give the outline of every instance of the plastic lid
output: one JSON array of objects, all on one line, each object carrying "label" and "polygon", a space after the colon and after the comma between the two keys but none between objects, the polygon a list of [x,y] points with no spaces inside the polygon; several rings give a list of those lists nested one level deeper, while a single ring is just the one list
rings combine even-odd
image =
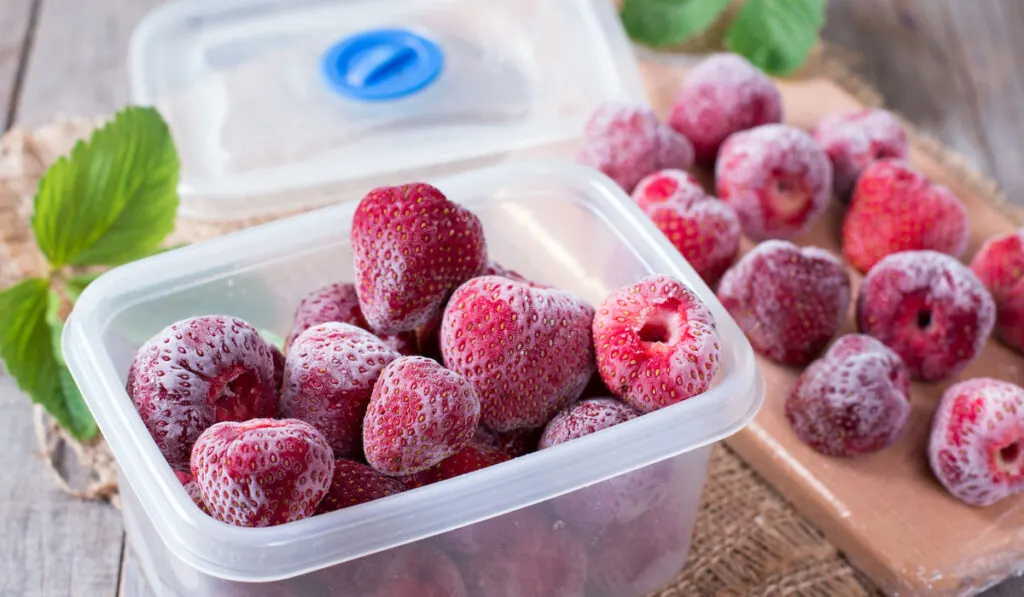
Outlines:
[{"label": "plastic lid", "polygon": [[514,153],[553,154],[580,137],[586,119],[598,104],[612,100],[644,101],[645,96],[633,55],[612,4],[604,0],[294,0],[181,0],[157,7],[135,29],[130,52],[132,101],[158,107],[170,126],[182,161],[182,214],[199,218],[230,219],[305,208],[333,201],[347,191],[461,170]]}]

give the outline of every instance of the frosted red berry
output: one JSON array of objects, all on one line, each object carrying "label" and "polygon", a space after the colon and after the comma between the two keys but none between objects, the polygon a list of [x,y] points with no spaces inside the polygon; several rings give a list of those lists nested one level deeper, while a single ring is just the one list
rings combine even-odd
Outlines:
[{"label": "frosted red berry", "polygon": [[1024,229],[1019,231],[990,239],[984,244],[971,262],[971,268],[985,287],[990,291],[997,308],[997,315],[995,329],[998,336],[1004,343],[1020,352],[1024,352]]},{"label": "frosted red berry", "polygon": [[705,281],[709,284],[715,284],[732,263],[739,249],[741,227],[735,211],[727,204],[706,194],[698,181],[690,174],[677,170],[666,170],[648,176],[639,183],[633,193],[633,199]]},{"label": "frosted red berry", "polygon": [[716,187],[719,198],[735,210],[746,235],[756,241],[775,238],[787,239],[805,231],[822,215],[828,204],[832,189],[832,167],[826,155],[806,132],[789,126],[778,124],[759,127],[733,135],[723,145],[716,164]]},{"label": "frosted red berry", "polygon": [[275,380],[273,356],[267,344],[254,327],[240,319],[212,315],[186,319],[170,325],[148,341],[138,351],[131,366],[127,391],[144,424],[172,468],[176,470],[187,470],[193,444],[205,429],[217,422],[245,420],[258,417],[275,417],[278,413],[278,395]]},{"label": "frosted red berry", "polygon": [[321,431],[327,439],[337,457],[352,457],[361,454],[361,433],[363,418],[378,377],[386,365],[401,356],[380,339],[369,332],[345,323],[329,322],[312,327],[301,334],[295,341],[286,358],[284,382],[280,409],[284,416],[307,421]]},{"label": "frosted red berry", "polygon": [[685,170],[693,164],[693,149],[686,137],[677,133],[661,121],[649,107],[637,104],[613,102],[602,105],[592,114],[585,128],[584,140],[575,157],[579,163],[598,169],[611,178],[629,193],[643,177],[659,170],[672,168]]},{"label": "frosted red berry", "polygon": [[847,261],[863,272],[867,271],[885,256],[905,251],[930,250],[944,253],[959,258],[966,248],[968,237],[967,211],[957,197],[945,187],[932,182],[901,160],[883,159],[869,165],[858,180],[843,224],[842,237],[844,255]]},{"label": "frosted red berry", "polygon": [[580,401],[560,412],[548,423],[539,442],[539,448],[544,449],[626,422],[640,415],[636,409],[613,398],[596,398]]},{"label": "frosted red berry", "polygon": [[664,275],[654,275],[616,291],[603,300],[594,318],[593,329],[598,368],[604,382],[615,395],[641,412],[649,412],[683,401],[706,391],[717,373],[721,349],[714,319],[707,307],[691,289],[679,281]]},{"label": "frosted red berry", "polygon": [[801,248],[787,241],[764,241],[747,254],[723,277],[718,290],[718,297],[758,352],[783,364],[806,365],[822,352],[846,319],[851,299],[851,283],[849,274],[843,263],[825,250],[814,247]]},{"label": "frosted red berry", "polygon": [[337,459],[334,464],[332,480],[326,495],[320,502],[316,510],[317,514],[332,512],[399,493],[407,488],[398,480],[384,475],[361,463],[346,459]]},{"label": "frosted red berry", "polygon": [[470,597],[457,566],[448,555],[430,545],[414,544],[372,556],[368,560],[345,565],[340,574],[331,579],[331,595],[357,595],[371,597]]},{"label": "frosted red berry", "polygon": [[307,423],[292,419],[252,419],[247,421],[218,423],[205,431],[196,442],[191,457],[191,471],[211,515],[222,522],[245,527],[263,527],[283,524],[311,516],[331,485],[334,462],[331,449],[323,435]]},{"label": "frosted red berry", "polygon": [[763,125],[781,122],[783,111],[781,96],[772,81],[743,57],[733,54],[716,54],[705,59],[688,73],[677,94],[668,121],[672,128],[684,135],[692,142],[697,163],[708,167],[714,163],[721,145],[732,134]]},{"label": "frosted red berry", "polygon": [[426,184],[418,183],[392,187],[381,187],[373,190],[362,199],[356,209],[351,230],[356,286],[363,315],[374,330],[387,334],[414,330],[439,315],[449,294],[460,284],[481,272],[487,263],[487,252],[481,222],[472,212],[450,201],[436,188]]},{"label": "frosted red berry", "polygon": [[1024,490],[1024,388],[995,379],[979,378],[954,384],[945,391],[934,416],[928,449],[929,462],[936,477],[954,497],[972,506],[988,506]]},{"label": "frosted red berry", "polygon": [[363,444],[367,462],[376,470],[388,475],[408,475],[425,470],[454,455],[470,442],[479,423],[480,403],[470,383],[460,375],[425,357],[400,357],[385,367],[375,385],[363,425]]},{"label": "frosted red berry", "polygon": [[[285,342],[286,352],[299,335],[311,327],[330,322],[346,323],[374,333],[374,331],[361,313],[356,287],[350,283],[335,283],[314,290],[303,298],[295,312],[291,331]],[[417,349],[415,332],[406,331],[395,334],[375,334],[399,354],[415,354]]]},{"label": "frosted red berry", "polygon": [[893,114],[880,108],[831,114],[820,121],[812,133],[815,140],[827,154],[833,166],[833,187],[836,195],[842,202],[849,202],[855,185],[862,172],[873,162],[885,158],[906,159],[909,153],[908,140],[903,126]]},{"label": "frosted red berry", "polygon": [[202,498],[201,493],[197,484],[190,473],[181,471],[175,471],[175,475],[182,484],[183,488],[195,505],[204,513],[209,514],[208,508]]},{"label": "frosted red berry", "polygon": [[486,276],[472,279],[456,290],[445,309],[441,333],[441,348],[445,365],[466,378],[474,388],[482,406],[481,420],[489,429],[500,432],[541,427],[559,410],[578,398],[594,370],[593,344],[590,329],[594,311],[588,303],[568,293],[553,289],[534,288],[522,283],[495,276]]},{"label": "frosted red berry", "polygon": [[981,351],[993,327],[996,315],[995,306],[991,296],[972,271],[950,256],[932,251],[909,251],[888,256],[877,263],[862,281],[857,303],[857,320],[860,331],[881,340],[902,358],[914,378],[929,381],[939,380],[957,374]]},{"label": "frosted red berry", "polygon": [[841,337],[822,359],[815,362],[804,371],[786,402],[786,416],[798,437],[809,446],[824,454],[834,456],[853,456],[871,453],[891,445],[905,429],[910,411],[909,392],[910,374],[898,355],[877,340],[865,335],[853,334]]},{"label": "frosted red berry", "polygon": [[487,468],[506,461],[512,457],[505,451],[484,441],[475,438],[455,454],[445,459],[436,465],[419,473],[400,478],[407,487],[413,488],[442,481]]}]

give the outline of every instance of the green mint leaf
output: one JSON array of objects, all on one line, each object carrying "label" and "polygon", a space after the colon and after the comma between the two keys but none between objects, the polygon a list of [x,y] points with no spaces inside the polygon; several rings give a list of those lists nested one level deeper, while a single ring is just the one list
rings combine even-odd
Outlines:
[{"label": "green mint leaf", "polygon": [[725,44],[728,49],[745,57],[768,74],[775,75],[786,75],[801,67],[818,41],[820,32],[825,22],[826,0],[746,0],[726,36]]},{"label": "green mint leaf", "polygon": [[54,331],[47,321],[58,313],[59,305],[53,309],[50,304],[50,290],[47,280],[32,277],[0,293],[0,356],[8,372],[33,401],[40,404],[77,438],[88,439],[96,434],[96,425],[76,388],[71,397],[65,392],[63,376],[70,382],[70,376],[57,358],[54,346]]},{"label": "green mint leaf", "polygon": [[179,162],[168,127],[155,109],[131,107],[121,111],[107,124],[93,133],[89,141],[76,144],[69,156],[61,158],[50,167],[40,182],[35,201],[32,225],[39,246],[54,268],[70,265],[117,265],[151,254],[172,229],[178,204],[177,188]]},{"label": "green mint leaf", "polygon": [[72,302],[77,302],[79,297],[86,287],[104,272],[82,274],[71,277],[66,280],[66,290]]},{"label": "green mint leaf", "polygon": [[630,37],[636,41],[652,47],[661,47],[675,45],[686,41],[711,26],[727,7],[731,0],[624,0],[620,13],[623,24]]},{"label": "green mint leaf", "polygon": [[[54,410],[48,409],[66,430],[79,440],[91,439],[98,431],[95,421],[68,369],[62,353],[61,340],[64,324],[60,317],[61,303],[61,296],[51,289],[48,293],[46,316],[46,323],[50,331],[52,355],[57,365],[59,401],[64,407]],[[66,415],[66,420],[61,418]]]},{"label": "green mint leaf", "polygon": [[284,339],[273,332],[265,329],[258,329],[259,332],[265,341],[283,351],[284,347]]}]

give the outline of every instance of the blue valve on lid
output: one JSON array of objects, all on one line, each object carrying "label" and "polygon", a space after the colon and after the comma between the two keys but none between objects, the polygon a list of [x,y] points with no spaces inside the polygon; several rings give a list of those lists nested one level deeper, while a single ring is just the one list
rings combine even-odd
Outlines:
[{"label": "blue valve on lid", "polygon": [[431,84],[440,75],[444,61],[442,50],[435,42],[407,30],[397,29],[380,29],[363,32],[345,39],[330,48],[323,57],[322,70],[331,88],[339,94],[358,100],[375,101],[398,99],[416,93]]}]

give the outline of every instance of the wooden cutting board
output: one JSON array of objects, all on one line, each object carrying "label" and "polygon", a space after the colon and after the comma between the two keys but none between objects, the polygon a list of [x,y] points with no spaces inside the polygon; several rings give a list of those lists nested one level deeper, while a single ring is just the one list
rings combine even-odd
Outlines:
[{"label": "wooden cutting board", "polygon": [[[955,596],[972,594],[1012,574],[1024,572],[1024,494],[985,509],[970,508],[949,496],[932,476],[926,457],[927,437],[934,408],[946,386],[961,380],[985,375],[1024,385],[1024,357],[991,340],[979,357],[958,377],[934,384],[915,383],[911,391],[912,413],[906,433],[893,446],[873,455],[852,459],[840,459],[823,456],[800,443],[784,417],[783,403],[801,371],[758,358],[766,384],[766,403],[754,422],[727,443],[801,511],[857,566],[889,594]],[[994,196],[968,181],[962,170],[942,163],[915,138],[910,161],[934,180],[951,188],[967,206],[972,238],[964,260],[968,262],[985,239],[1017,228],[1016,214],[996,205]],[[780,83],[788,123],[808,130],[829,113],[863,108],[859,101],[837,84],[824,78]],[[686,70],[647,62],[643,67],[652,101],[662,116],[667,112],[673,93]],[[839,233],[843,212],[836,203],[811,231],[795,240],[796,244],[820,246],[840,255]],[[856,331],[851,313],[841,334]],[[862,277],[851,268],[855,293]],[[754,246],[747,240],[743,252]]]}]

